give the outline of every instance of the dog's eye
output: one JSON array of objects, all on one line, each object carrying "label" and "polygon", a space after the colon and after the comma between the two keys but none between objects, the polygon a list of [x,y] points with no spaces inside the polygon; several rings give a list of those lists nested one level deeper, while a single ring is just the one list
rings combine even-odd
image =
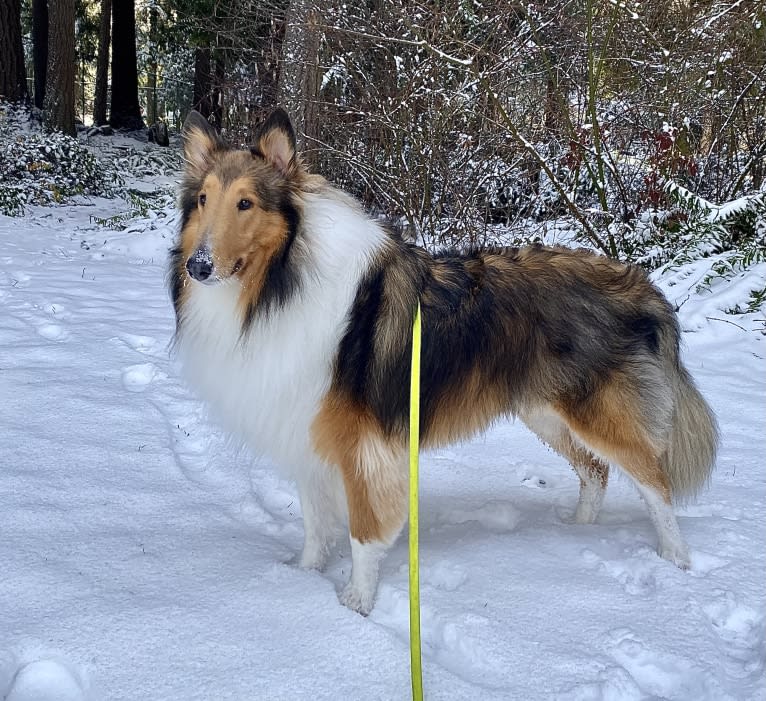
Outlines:
[{"label": "dog's eye", "polygon": [[252,203],[250,200],[246,199],[242,199],[238,202],[237,206],[238,210],[243,211],[250,209],[252,207]]},{"label": "dog's eye", "polygon": [[198,199],[199,205],[200,207],[204,207],[206,202],[206,196],[204,193],[199,195]]}]

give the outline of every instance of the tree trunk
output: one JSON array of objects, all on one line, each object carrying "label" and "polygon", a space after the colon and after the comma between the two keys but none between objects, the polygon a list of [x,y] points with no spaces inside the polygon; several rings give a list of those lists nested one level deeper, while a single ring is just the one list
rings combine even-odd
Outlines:
[{"label": "tree trunk", "polygon": [[195,48],[194,73],[194,82],[192,108],[199,112],[206,118],[209,118],[212,111],[212,105],[210,97],[212,79],[211,81],[210,51],[209,46]]},{"label": "tree trunk", "polygon": [[225,79],[225,56],[224,52],[219,50],[216,54],[214,62],[214,82],[212,94],[212,115],[211,123],[220,134],[223,127],[224,108],[223,103],[224,96],[223,90]]},{"label": "tree trunk", "polygon": [[206,118],[210,116],[212,107],[210,99],[211,82],[210,65],[210,50],[208,46],[195,48],[194,61],[194,84],[193,91],[192,108],[196,110]]},{"label": "tree trunk", "polygon": [[48,58],[44,107],[44,124],[47,129],[60,131],[70,135],[75,135],[75,40],[75,0],[57,0],[49,7],[49,35]]},{"label": "tree trunk", "polygon": [[158,68],[157,55],[158,31],[158,11],[156,5],[152,5],[149,9],[149,22],[150,26],[149,39],[150,43],[149,50],[150,57],[148,69],[147,84],[148,89],[147,94],[147,121],[148,125],[152,126],[158,121],[157,108],[157,72]]},{"label": "tree trunk", "polygon": [[101,10],[99,40],[98,50],[94,97],[93,122],[96,127],[107,123],[107,96],[108,84],[109,52],[111,36],[111,18],[112,0],[101,0]]},{"label": "tree trunk", "polygon": [[45,92],[48,54],[48,0],[32,0],[32,48],[34,79],[34,105],[43,110]]},{"label": "tree trunk", "polygon": [[282,35],[278,29],[271,29],[269,37],[269,48],[259,53],[256,59],[257,71],[260,94],[260,106],[268,110],[273,110],[277,105],[279,85],[279,69],[282,46]]},{"label": "tree trunk", "polygon": [[112,13],[112,86],[110,124],[115,128],[138,129],[144,128],[138,97],[138,87],[135,18],[135,7],[134,0],[113,0]]},{"label": "tree trunk", "polygon": [[309,0],[292,0],[285,18],[286,25],[278,90],[278,101],[287,111],[295,128],[299,150],[304,152],[311,142],[318,134],[318,119],[316,113],[316,104],[319,86],[318,81],[318,53],[319,45],[318,14],[316,9]]},{"label": "tree trunk", "polygon": [[545,65],[547,66],[546,75],[546,94],[544,106],[544,122],[545,138],[549,141],[560,137],[560,105],[562,98],[560,92],[559,73],[558,62],[560,58],[551,51],[546,50],[547,58]]},{"label": "tree trunk", "polygon": [[20,17],[20,0],[0,0],[0,95],[9,101],[14,102],[26,99],[28,93],[26,81]]}]

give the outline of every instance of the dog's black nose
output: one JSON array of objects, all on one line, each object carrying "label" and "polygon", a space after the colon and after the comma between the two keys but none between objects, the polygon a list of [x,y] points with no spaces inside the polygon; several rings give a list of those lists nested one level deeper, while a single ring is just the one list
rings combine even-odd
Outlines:
[{"label": "dog's black nose", "polygon": [[190,276],[194,279],[199,281],[203,281],[209,278],[213,271],[213,263],[208,251],[199,248],[187,261],[186,268]]}]

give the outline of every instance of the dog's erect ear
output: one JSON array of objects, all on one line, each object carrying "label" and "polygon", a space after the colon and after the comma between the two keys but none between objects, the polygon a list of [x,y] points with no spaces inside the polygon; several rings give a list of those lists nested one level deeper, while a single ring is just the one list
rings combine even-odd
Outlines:
[{"label": "dog's erect ear", "polygon": [[220,146],[222,142],[215,130],[205,118],[199,112],[192,110],[185,120],[182,131],[184,154],[187,164],[187,172],[197,175],[202,175],[210,165],[213,151]]},{"label": "dog's erect ear", "polygon": [[269,117],[259,130],[255,144],[251,150],[254,155],[262,157],[274,167],[283,175],[287,177],[291,176],[298,166],[298,160],[296,154],[296,139],[294,130],[288,114],[282,109],[278,107]]}]

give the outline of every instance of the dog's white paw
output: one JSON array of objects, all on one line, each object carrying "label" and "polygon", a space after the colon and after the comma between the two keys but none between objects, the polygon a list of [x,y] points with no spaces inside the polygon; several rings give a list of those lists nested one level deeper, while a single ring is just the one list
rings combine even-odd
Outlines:
[{"label": "dog's white paw", "polygon": [[691,566],[691,561],[688,553],[685,548],[681,548],[674,546],[666,546],[659,549],[658,553],[662,558],[667,560],[683,570],[689,570]]},{"label": "dog's white paw", "polygon": [[321,571],[325,568],[327,561],[327,556],[326,552],[312,550],[308,551],[304,549],[301,555],[297,560],[298,567],[305,570],[314,570]]},{"label": "dog's white paw", "polygon": [[328,553],[326,549],[316,548],[304,548],[300,555],[294,555],[284,563],[304,570],[324,571],[328,558]]},{"label": "dog's white paw", "polygon": [[349,582],[344,588],[339,596],[340,603],[363,616],[367,616],[371,611],[374,605],[375,595],[374,591],[365,591]]},{"label": "dog's white paw", "polygon": [[304,547],[300,555],[294,555],[284,562],[285,564],[305,570],[309,570],[323,571],[326,565],[328,558],[328,553],[327,549],[315,548],[308,548]]},{"label": "dog's white paw", "polygon": [[595,523],[598,513],[592,509],[590,505],[579,505],[571,518],[571,523],[578,525],[589,525]]}]

